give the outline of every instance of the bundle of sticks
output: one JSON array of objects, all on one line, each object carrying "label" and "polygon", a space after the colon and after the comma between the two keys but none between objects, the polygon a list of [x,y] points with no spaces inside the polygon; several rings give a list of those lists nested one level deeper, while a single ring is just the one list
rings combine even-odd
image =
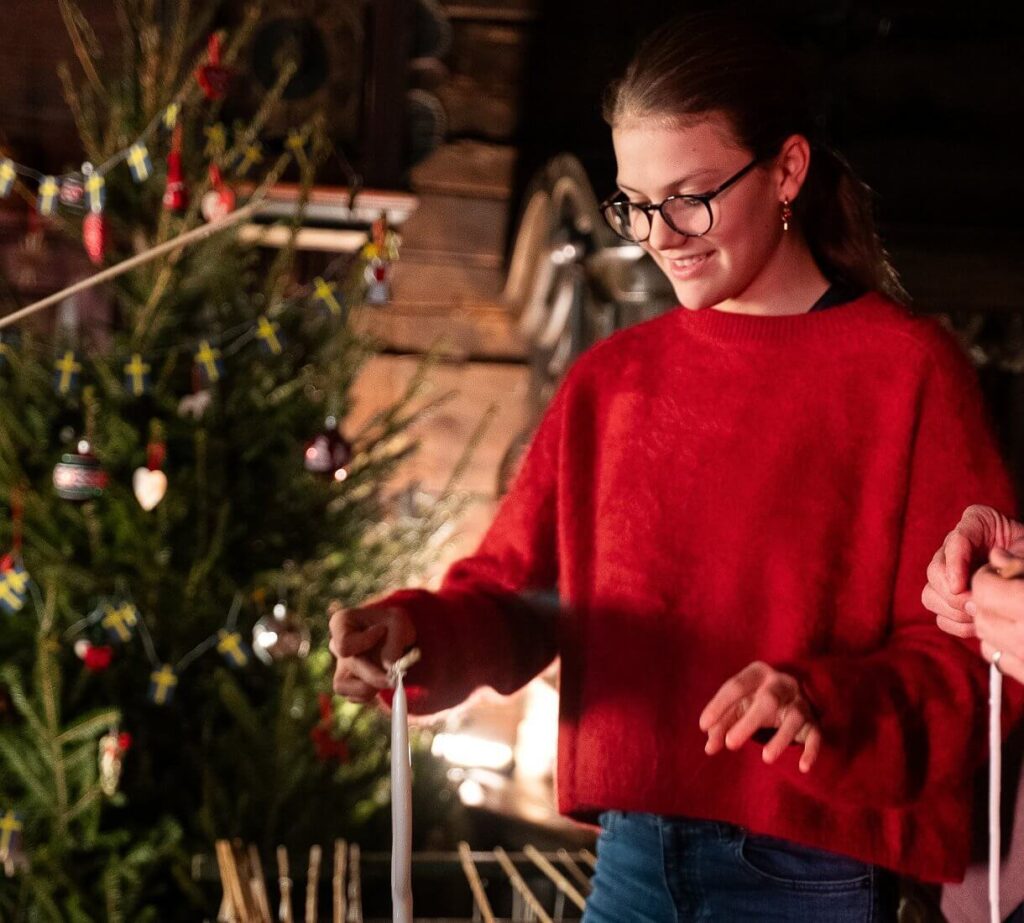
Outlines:
[{"label": "bundle of sticks", "polygon": [[[318,923],[322,851],[319,845],[312,846],[309,853],[302,917],[296,916],[293,905],[293,883],[290,872],[288,852],[282,845],[276,851],[279,891],[277,914],[273,916],[259,853],[255,846],[221,840],[216,843],[216,858],[224,895],[217,917],[219,923]],[[338,838],[334,844],[332,883],[332,923],[363,923],[359,868],[360,860],[360,846]]]},{"label": "bundle of sticks", "polygon": [[[586,848],[573,853],[565,849],[545,853],[529,844],[519,853],[509,853],[500,847],[484,852],[473,852],[466,842],[460,842],[457,853],[416,854],[414,863],[451,865],[455,875],[459,866],[472,897],[472,920],[481,923],[500,923],[504,920],[549,923],[578,918],[584,908],[597,858]],[[321,919],[339,923],[364,923],[360,846],[338,839],[334,844],[330,915],[318,905],[322,856],[321,846],[313,846],[309,852],[302,917],[296,914],[292,901],[298,897],[289,869],[289,858],[284,846],[277,849],[279,896],[275,916],[258,854],[254,846],[224,840],[217,842],[216,857],[224,893],[217,923],[320,923]],[[511,887],[511,915],[496,916],[487,886]],[[536,889],[538,880],[545,882],[549,893],[547,907]],[[533,872],[534,889],[516,864]],[[499,895],[508,911],[508,892]]]}]

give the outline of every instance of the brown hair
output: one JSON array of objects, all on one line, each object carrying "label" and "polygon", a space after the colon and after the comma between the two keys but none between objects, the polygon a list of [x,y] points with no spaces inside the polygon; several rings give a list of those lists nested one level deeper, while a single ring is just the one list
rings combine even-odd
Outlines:
[{"label": "brown hair", "polygon": [[718,11],[685,15],[660,27],[643,42],[622,78],[610,86],[604,102],[604,119],[613,127],[635,118],[662,118],[668,123],[688,122],[717,111],[729,119],[736,140],[756,156],[767,158],[777,153],[786,137],[802,134],[812,143],[811,166],[793,208],[813,256],[827,276],[906,301],[906,296],[883,247],[874,222],[871,190],[856,176],[845,158],[821,140],[811,101],[813,96],[808,70],[797,54],[749,17]]}]

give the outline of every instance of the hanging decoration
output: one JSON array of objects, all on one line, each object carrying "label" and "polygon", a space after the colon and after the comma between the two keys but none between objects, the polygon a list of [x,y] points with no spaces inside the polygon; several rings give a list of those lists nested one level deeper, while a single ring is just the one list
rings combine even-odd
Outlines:
[{"label": "hanging decoration", "polygon": [[200,67],[196,73],[197,80],[207,99],[212,101],[222,99],[226,96],[232,74],[230,70],[221,64],[220,34],[214,33],[209,37],[207,54],[208,63]]},{"label": "hanging decoration", "polygon": [[12,554],[7,554],[0,561],[0,611],[10,615],[17,613],[23,608],[27,599],[30,577],[23,564],[20,560],[15,561]]},{"label": "hanging decoration", "polygon": [[83,219],[83,243],[87,254],[91,262],[98,266],[103,264],[107,248],[108,237],[106,221],[102,213],[89,212]]},{"label": "hanging decoration", "polygon": [[53,482],[57,495],[63,499],[75,501],[84,501],[98,498],[103,495],[108,483],[108,477],[97,458],[92,453],[89,441],[82,439],[77,446],[77,452],[65,454],[55,468],[53,474]]},{"label": "hanging decoration", "polygon": [[83,661],[85,669],[94,673],[102,672],[109,668],[112,662],[114,650],[112,646],[95,644],[84,638],[78,640],[74,647],[75,654]]},{"label": "hanging decoration", "polygon": [[113,797],[117,793],[122,771],[124,758],[131,745],[132,740],[131,735],[126,732],[120,732],[115,728],[111,728],[99,741],[98,765],[101,790],[106,797]]},{"label": "hanging decoration", "polygon": [[105,603],[102,607],[100,623],[105,630],[112,643],[126,643],[132,639],[135,629],[139,622],[139,614],[137,608],[131,602],[123,601],[117,604]]},{"label": "hanging decoration", "polygon": [[349,747],[345,738],[336,736],[338,730],[333,711],[332,697],[325,693],[319,693],[318,698],[319,720],[310,731],[310,736],[317,759],[323,763],[336,762],[342,764],[348,761],[349,755]]},{"label": "hanging decoration", "polygon": [[24,819],[22,815],[13,809],[7,809],[0,816],[0,862],[6,866],[17,851],[20,845],[20,840],[24,825]]},{"label": "hanging decoration", "polygon": [[147,462],[145,466],[137,468],[133,474],[133,492],[143,510],[150,511],[160,503],[166,494],[168,483],[166,474],[161,470],[166,457],[166,446],[163,440],[162,429],[155,421],[151,425],[150,441],[147,447]]},{"label": "hanging decoration", "polygon": [[66,350],[54,365],[54,389],[61,396],[66,396],[78,390],[82,368],[77,352],[73,350]]},{"label": "hanging decoration", "polygon": [[313,286],[314,297],[331,317],[340,318],[343,313],[343,307],[337,296],[337,287],[333,284],[328,282],[322,277],[318,276],[314,279]]},{"label": "hanging decoration", "polygon": [[324,430],[307,443],[304,452],[304,466],[307,471],[339,482],[345,480],[348,474],[347,467],[352,457],[351,445],[342,437],[338,429],[338,421],[333,415],[326,418]]},{"label": "hanging decoration", "polygon": [[265,315],[261,315],[257,322],[256,335],[264,352],[271,355],[280,355],[283,351],[283,343],[280,333],[280,325],[276,322],[271,320]]},{"label": "hanging decoration", "polygon": [[60,183],[59,201],[61,205],[72,211],[79,212],[85,209],[85,189],[84,172],[62,176]]},{"label": "hanging decoration", "polygon": [[398,256],[397,235],[388,228],[386,216],[382,215],[372,223],[371,240],[363,247],[362,254],[366,262],[364,277],[366,288],[364,299],[366,303],[379,305],[389,302],[391,297],[391,264]]},{"label": "hanging decoration", "polygon": [[271,615],[262,617],[253,628],[253,650],[257,657],[268,665],[281,660],[306,657],[310,648],[310,632],[305,622],[286,606],[285,601],[279,601],[273,608]]},{"label": "hanging decoration", "polygon": [[[220,380],[224,371],[221,350],[212,347],[209,339],[200,340],[199,346],[194,357],[194,367],[203,385],[208,386]],[[179,413],[183,412],[179,406]]]},{"label": "hanging decoration", "polygon": [[221,220],[234,210],[236,198],[233,190],[224,182],[220,171],[216,164],[211,164],[209,170],[211,189],[204,194],[201,203],[201,211],[205,219],[209,222]]},{"label": "hanging decoration", "polygon": [[143,360],[141,354],[133,353],[129,362],[123,366],[124,382],[125,390],[133,397],[141,397],[149,391],[151,366]]},{"label": "hanging decoration", "polygon": [[182,127],[180,123],[176,123],[173,130],[171,147],[168,155],[167,166],[167,180],[162,202],[165,209],[175,214],[182,214],[187,208],[189,200],[188,191],[184,181],[182,162]]},{"label": "hanging decoration", "polygon": [[39,185],[37,204],[39,213],[44,216],[52,216],[55,211],[60,188],[60,185],[56,177],[51,175],[44,176]]},{"label": "hanging decoration", "polygon": [[17,174],[13,160],[5,158],[0,160],[0,198],[5,198],[10,192]]},{"label": "hanging decoration", "polygon": [[178,683],[178,676],[173,666],[169,664],[162,664],[151,673],[148,697],[153,704],[160,705],[169,705],[173,699]]},{"label": "hanging decoration", "polygon": [[147,180],[152,174],[152,164],[146,144],[140,140],[133,144],[128,150],[127,161],[133,180],[137,183],[141,183]]}]

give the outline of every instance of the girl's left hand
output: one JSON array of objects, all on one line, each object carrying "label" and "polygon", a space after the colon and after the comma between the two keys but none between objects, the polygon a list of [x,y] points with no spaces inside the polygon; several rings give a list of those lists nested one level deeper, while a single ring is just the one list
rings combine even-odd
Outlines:
[{"label": "girl's left hand", "polygon": [[813,765],[821,748],[821,733],[814,719],[812,710],[803,695],[798,682],[793,676],[779,672],[764,662],[753,662],[726,682],[706,706],[700,717],[700,728],[709,736],[704,750],[710,755],[720,752],[723,745],[730,750],[737,750],[762,728],[776,728],[775,732],[762,751],[764,762],[774,763],[791,743],[804,745],[798,768],[806,774]]}]

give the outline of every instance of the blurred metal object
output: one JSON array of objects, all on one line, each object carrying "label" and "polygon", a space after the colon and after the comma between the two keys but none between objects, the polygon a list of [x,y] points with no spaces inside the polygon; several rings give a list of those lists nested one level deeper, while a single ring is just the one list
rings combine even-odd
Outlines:
[{"label": "blurred metal object", "polygon": [[529,344],[530,384],[530,427],[513,438],[500,465],[498,491],[500,496],[508,486],[533,429],[571,364],[588,348],[616,331],[655,316],[676,304],[670,284],[641,246],[622,241],[604,224],[589,178],[578,159],[568,153],[553,158],[530,182],[515,239],[502,299],[517,314],[520,333]]}]

